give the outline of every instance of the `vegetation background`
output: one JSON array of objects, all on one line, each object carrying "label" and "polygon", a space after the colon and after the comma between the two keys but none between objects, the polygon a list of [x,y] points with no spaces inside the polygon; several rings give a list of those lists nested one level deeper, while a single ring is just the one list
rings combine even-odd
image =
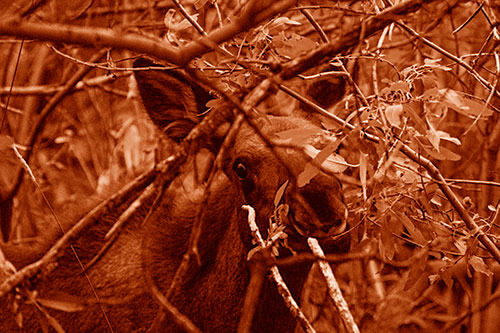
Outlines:
[{"label": "vegetation background", "polygon": [[[42,1],[1,1],[0,23],[0,219],[4,240],[28,241],[50,228],[52,212],[63,215],[81,205],[88,197],[105,197],[118,186],[151,169],[155,162],[171,153],[171,142],[160,142],[158,133],[143,112],[131,74],[131,61],[140,54],[152,56],[161,61],[201,69],[224,93],[241,98],[268,79],[308,96],[341,120],[321,118],[312,110],[281,91],[272,93],[258,108],[277,114],[300,112],[322,124],[341,141],[336,156],[348,206],[351,242],[351,254],[330,260],[351,311],[361,331],[444,331],[497,332],[500,328],[499,252],[496,246],[499,229],[499,155],[500,137],[498,80],[500,71],[498,19],[500,6],[494,1],[399,1],[393,0],[299,1],[295,7],[285,1],[257,1],[262,16],[274,9],[279,13],[256,23],[257,17],[245,17],[245,10],[253,1],[156,1],[54,0]],[[332,331],[335,311],[319,281],[313,281],[307,296],[307,313],[318,331]],[[200,50],[192,43],[203,35],[214,36],[219,31],[224,37]],[[27,161],[36,181],[26,174],[16,151]],[[154,42],[183,52],[176,55],[151,46]],[[331,106],[326,102],[332,98],[339,101]],[[379,139],[368,140],[366,133]]]}]

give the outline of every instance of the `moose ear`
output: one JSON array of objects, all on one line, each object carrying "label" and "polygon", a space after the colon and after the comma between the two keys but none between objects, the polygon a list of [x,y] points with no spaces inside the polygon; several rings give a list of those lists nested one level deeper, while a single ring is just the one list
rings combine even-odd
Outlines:
[{"label": "moose ear", "polygon": [[[342,70],[330,64],[326,65],[323,65],[316,69],[307,73],[307,75],[316,75],[319,77],[311,81],[309,81],[304,91],[309,98],[323,108],[328,109],[343,99],[346,92],[346,81],[344,76],[320,75],[326,72],[330,72],[334,69],[338,69],[338,73]],[[308,113],[310,112],[307,107],[301,106],[302,109]],[[313,118],[318,114],[312,113]],[[310,118],[307,115],[306,118]]]},{"label": "moose ear", "polygon": [[145,58],[140,58],[134,61],[134,68],[140,68],[149,67],[149,70],[134,71],[135,78],[138,84],[138,89],[147,112],[156,126],[170,138],[177,142],[181,141],[201,119],[199,115],[206,111],[206,103],[212,99],[209,92],[188,77],[182,70],[174,69],[153,69],[160,66]]},{"label": "moose ear", "polygon": [[307,93],[310,97],[322,107],[327,109],[342,99],[345,93],[345,79],[341,77],[336,77],[332,78],[326,78],[315,81],[308,86]]}]

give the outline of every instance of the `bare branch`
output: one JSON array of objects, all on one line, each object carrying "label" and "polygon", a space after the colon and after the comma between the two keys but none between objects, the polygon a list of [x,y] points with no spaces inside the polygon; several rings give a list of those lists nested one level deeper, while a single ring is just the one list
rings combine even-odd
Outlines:
[{"label": "bare branch", "polygon": [[238,18],[233,18],[231,23],[181,48],[171,47],[160,41],[145,37],[137,34],[127,33],[107,29],[55,24],[46,24],[21,21],[17,18],[0,22],[0,35],[11,36],[22,38],[30,38],[58,42],[95,46],[120,48],[142,53],[146,53],[182,67],[189,63],[194,58],[212,49],[209,45],[217,45],[254,26],[267,19],[268,19],[294,5],[296,1],[288,0],[283,0],[266,7],[259,12],[254,12],[253,5],[249,5]]},{"label": "bare branch", "polygon": [[[65,89],[65,86],[61,85],[35,85],[37,86],[17,87],[13,87],[11,91],[9,87],[0,88],[0,95],[24,96],[29,95],[52,95]],[[112,76],[110,75],[105,75],[79,81],[72,89],[71,91],[77,91],[82,90],[88,87],[94,87],[99,86],[105,83],[109,83],[114,81],[118,78],[127,77],[132,74],[129,72],[122,73],[117,73]]]},{"label": "bare branch", "polygon": [[[357,326],[345,300],[342,295],[342,293],[329,264],[323,260],[319,260],[319,265],[327,283],[329,294],[335,305],[343,321],[345,327],[348,332],[355,333],[359,333],[359,329]],[[324,258],[324,253],[320,246],[318,241],[314,238],[308,238],[307,242],[313,253],[318,256]]]},{"label": "bare branch", "polygon": [[379,31],[397,19],[399,15],[406,15],[416,11],[421,8],[423,4],[430,4],[437,0],[408,0],[400,3],[386,9],[379,14],[370,17],[361,24],[356,25],[352,28],[345,31],[343,35],[327,44],[322,45],[312,52],[297,58],[291,61],[284,66],[280,76],[282,79],[287,80],[321,63],[324,58],[331,57],[346,51],[359,43],[359,39],[361,35],[362,25],[364,30],[364,37],[366,38]]},{"label": "bare branch", "polygon": [[[284,301],[286,306],[287,306],[292,314],[299,322],[305,332],[316,332],[301,310],[298,305],[293,298],[281,275],[277,266],[274,265],[270,267],[270,274],[277,286],[278,290]],[[258,227],[255,221],[255,213],[254,209],[250,206],[245,205],[241,207],[248,211],[249,216],[248,221],[249,225],[252,235],[258,246],[262,247],[264,250],[268,245],[264,241],[261,235]]]}]

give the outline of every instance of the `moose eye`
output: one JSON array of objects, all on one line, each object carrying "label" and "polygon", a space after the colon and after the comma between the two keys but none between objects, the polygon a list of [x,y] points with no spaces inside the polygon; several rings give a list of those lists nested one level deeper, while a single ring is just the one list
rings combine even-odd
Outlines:
[{"label": "moose eye", "polygon": [[248,175],[248,169],[246,165],[240,160],[236,160],[233,165],[233,169],[238,177],[241,179],[245,179]]}]

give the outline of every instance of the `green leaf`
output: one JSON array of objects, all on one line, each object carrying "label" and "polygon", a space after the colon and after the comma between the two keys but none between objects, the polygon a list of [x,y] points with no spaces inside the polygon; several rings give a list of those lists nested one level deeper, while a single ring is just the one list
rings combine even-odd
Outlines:
[{"label": "green leaf", "polygon": [[414,241],[420,245],[423,245],[427,243],[427,241],[420,230],[416,227],[409,217],[404,214],[402,214],[394,213],[397,218],[404,226],[410,235],[410,236]]},{"label": "green leaf", "polygon": [[439,136],[441,140],[445,140],[453,143],[457,145],[461,145],[461,141],[457,138],[451,137],[452,136],[448,133],[440,130],[438,130],[436,131]]},{"label": "green leaf", "polygon": [[250,261],[253,256],[259,251],[263,248],[259,245],[258,245],[256,246],[249,251],[247,255],[247,261]]},{"label": "green leaf", "polygon": [[463,103],[466,107],[466,115],[478,116],[482,116],[487,117],[493,114],[493,110],[490,109],[486,103],[480,103],[471,99],[464,97],[463,99]]},{"label": "green leaf", "polygon": [[444,70],[442,71],[451,71],[452,69],[450,67],[439,64],[439,63],[441,60],[442,59],[437,59],[425,58],[424,61],[425,66],[428,67]]},{"label": "green leaf", "polygon": [[276,32],[280,32],[287,29],[291,26],[297,26],[301,25],[301,23],[297,21],[292,20],[286,17],[279,17],[267,24],[266,27],[269,31],[272,34]]},{"label": "green leaf", "polygon": [[390,89],[394,91],[397,90],[405,92],[409,92],[411,91],[411,87],[409,83],[405,81],[399,81],[395,82],[390,85]]},{"label": "green leaf", "polygon": [[390,229],[389,222],[390,218],[387,214],[381,221],[381,232],[380,234],[381,238],[379,242],[379,250],[382,256],[390,260],[394,259],[395,251],[395,246],[391,228]]},{"label": "green leaf", "polygon": [[[461,159],[461,156],[457,154],[442,146],[439,147],[439,151],[437,151],[431,146],[424,143],[419,140],[415,140],[421,148],[423,148],[425,151],[427,153],[433,158],[440,160],[444,160],[457,161]],[[426,137],[421,137],[421,139],[423,138],[427,140],[430,138]]]},{"label": "green leaf", "polygon": [[431,156],[433,156],[435,158],[440,160],[457,161],[461,160],[461,156],[442,146],[441,145],[439,152],[432,152]]},{"label": "green leaf", "polygon": [[297,186],[300,188],[304,186],[309,183],[311,179],[315,177],[320,171],[320,169],[310,162],[308,162],[305,166],[303,171],[297,176]]},{"label": "green leaf", "polygon": [[440,102],[444,105],[458,112],[467,116],[479,117],[480,116],[487,117],[493,114],[493,112],[486,103],[481,103],[473,100],[469,98],[469,96],[461,92],[446,88],[447,89],[441,89],[433,88],[425,91],[422,97],[426,100],[436,102]]},{"label": "green leaf", "polygon": [[305,52],[310,52],[310,50],[315,48],[317,44],[316,42],[306,37],[304,37],[294,33],[287,35],[282,31],[279,35],[273,38],[273,43],[279,55],[290,58],[294,58],[300,55]]},{"label": "green leaf", "polygon": [[414,128],[420,133],[423,134],[426,132],[427,128],[426,122],[414,111],[413,106],[417,107],[417,103],[408,103],[403,106],[405,113],[414,124]]},{"label": "green leaf", "polygon": [[59,295],[51,298],[37,298],[37,302],[46,307],[66,312],[76,312],[85,310],[85,306],[81,300],[74,296],[70,297],[60,296]]},{"label": "green leaf", "polygon": [[360,174],[360,181],[362,186],[363,194],[363,198],[366,202],[367,196],[366,186],[367,174],[368,154],[362,153],[359,154],[360,164],[359,172]]},{"label": "green leaf", "polygon": [[439,134],[437,132],[431,124],[432,123],[428,122],[428,129],[426,133],[426,137],[429,141],[434,149],[439,152],[440,138]]},{"label": "green leaf", "polygon": [[314,159],[306,164],[303,171],[297,176],[297,186],[302,187],[305,185],[320,172],[320,167],[325,169],[331,172],[338,173],[345,171],[347,168],[347,163],[343,157],[332,153],[336,150],[340,142],[336,140],[327,144],[327,146],[320,151],[309,145],[304,146],[307,155]]}]

